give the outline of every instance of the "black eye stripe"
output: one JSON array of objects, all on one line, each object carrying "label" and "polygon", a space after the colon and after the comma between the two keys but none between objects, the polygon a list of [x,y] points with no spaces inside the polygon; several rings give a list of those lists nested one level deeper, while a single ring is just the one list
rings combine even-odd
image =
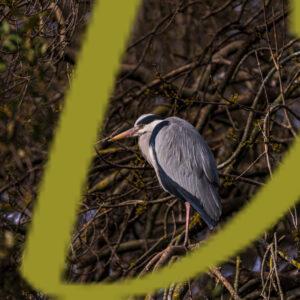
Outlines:
[{"label": "black eye stripe", "polygon": [[135,124],[138,125],[145,125],[150,123],[154,121],[155,120],[161,120],[161,118],[157,116],[153,115],[148,115],[150,116],[146,116],[140,120],[140,121]]}]

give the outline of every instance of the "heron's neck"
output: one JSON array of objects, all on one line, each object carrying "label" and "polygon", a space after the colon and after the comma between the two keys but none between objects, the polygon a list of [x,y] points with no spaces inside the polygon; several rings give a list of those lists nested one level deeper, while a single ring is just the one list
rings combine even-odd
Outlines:
[{"label": "heron's neck", "polygon": [[139,137],[139,142],[138,140],[139,146],[139,147],[143,156],[148,162],[151,166],[152,164],[152,160],[149,151],[149,143],[151,135],[151,133],[147,133],[149,132],[146,133]]}]

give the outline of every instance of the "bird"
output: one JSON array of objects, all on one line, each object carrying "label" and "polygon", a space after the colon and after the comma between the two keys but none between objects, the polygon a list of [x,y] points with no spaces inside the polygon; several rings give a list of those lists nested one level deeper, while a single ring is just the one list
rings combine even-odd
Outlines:
[{"label": "bird", "polygon": [[138,145],[143,156],[153,168],[161,186],[165,191],[174,196],[185,203],[186,210],[185,231],[184,245],[186,246],[188,242],[188,235],[190,212],[191,205],[197,211],[210,230],[216,226],[222,214],[222,208],[218,190],[219,186],[219,179],[216,162],[212,152],[205,140],[194,126],[186,120],[175,116],[164,118],[154,114],[142,114],[135,122],[132,128],[109,138],[110,143],[116,141],[130,137],[138,137]]}]

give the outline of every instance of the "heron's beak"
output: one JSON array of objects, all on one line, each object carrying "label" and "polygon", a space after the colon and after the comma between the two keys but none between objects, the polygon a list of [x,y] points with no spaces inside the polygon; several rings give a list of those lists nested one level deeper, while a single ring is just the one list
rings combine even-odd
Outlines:
[{"label": "heron's beak", "polygon": [[129,137],[133,137],[138,132],[138,128],[134,127],[130,129],[123,132],[112,137],[107,140],[110,142],[112,142],[122,139]]}]

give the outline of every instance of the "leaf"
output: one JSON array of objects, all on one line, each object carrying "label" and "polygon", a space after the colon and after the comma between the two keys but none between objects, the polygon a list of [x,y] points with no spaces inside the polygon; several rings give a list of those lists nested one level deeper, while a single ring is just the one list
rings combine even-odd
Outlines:
[{"label": "leaf", "polygon": [[16,45],[8,38],[9,39],[4,40],[3,45],[4,50],[11,52],[15,52],[17,49]]},{"label": "leaf", "polygon": [[20,37],[21,36],[15,33],[12,34],[11,33],[9,37],[11,41],[17,45],[20,45],[22,42],[22,38]]},{"label": "leaf", "polygon": [[4,72],[6,70],[6,66],[4,62],[0,60],[0,73]]},{"label": "leaf", "polygon": [[8,22],[5,20],[1,23],[0,29],[0,33],[7,34],[8,34],[10,30],[10,26]]}]

